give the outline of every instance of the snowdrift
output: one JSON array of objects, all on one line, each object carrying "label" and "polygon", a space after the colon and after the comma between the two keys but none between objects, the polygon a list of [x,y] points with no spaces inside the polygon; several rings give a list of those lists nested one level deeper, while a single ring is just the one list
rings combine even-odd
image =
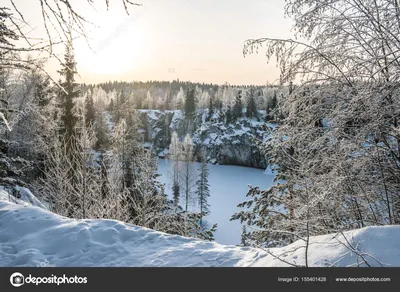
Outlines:
[{"label": "snowdrift", "polygon": [[14,197],[13,195],[9,194],[10,190],[7,191],[6,187],[4,186],[0,186],[0,200],[8,201],[26,206],[34,206],[39,207],[44,209],[48,209],[42,202],[33,195],[29,189],[23,187],[17,186],[12,187],[13,190],[17,192],[19,198]]},{"label": "snowdrift", "polygon": [[[298,241],[284,248],[277,248],[266,250],[244,247],[226,246],[215,243],[166,234],[112,220],[74,220],[59,216],[39,207],[22,205],[0,200],[0,265],[17,267],[28,266],[100,267],[115,266],[153,267],[158,266],[181,267],[262,267],[276,267],[296,265],[304,265],[305,254],[304,241]],[[385,227],[370,227],[343,233],[345,238],[340,234],[311,237],[308,255],[308,266],[386,266],[400,266],[400,226],[387,226]]]}]

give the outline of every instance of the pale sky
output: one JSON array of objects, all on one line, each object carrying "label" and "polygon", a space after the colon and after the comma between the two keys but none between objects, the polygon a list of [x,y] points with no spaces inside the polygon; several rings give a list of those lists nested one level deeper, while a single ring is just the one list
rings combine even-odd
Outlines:
[{"label": "pale sky", "polygon": [[[125,13],[120,0],[110,0],[110,10],[106,11],[105,0],[95,0],[97,12],[82,0],[73,0],[76,9],[99,27],[88,26],[89,43],[95,52],[91,51],[86,42],[82,40],[75,41],[75,52],[78,71],[81,77],[77,82],[94,83],[112,80],[135,81],[160,80],[171,81],[175,79],[221,84],[225,82],[232,84],[260,84],[272,83],[277,79],[279,74],[274,62],[268,64],[263,51],[258,54],[242,57],[243,43],[248,38],[273,37],[288,38],[292,36],[291,28],[292,22],[284,17],[284,0],[135,0],[144,6],[130,6],[130,17]],[[25,14],[34,31],[32,35],[44,35],[39,1],[27,0],[14,0]],[[59,67],[55,60],[50,62],[46,68],[53,74]],[[8,0],[0,0],[8,6]],[[61,54],[65,48],[59,47]]]}]

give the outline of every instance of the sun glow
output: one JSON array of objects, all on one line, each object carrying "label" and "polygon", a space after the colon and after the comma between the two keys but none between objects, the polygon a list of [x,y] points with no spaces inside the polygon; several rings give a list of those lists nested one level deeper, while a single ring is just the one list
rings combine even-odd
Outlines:
[{"label": "sun glow", "polygon": [[133,22],[126,22],[115,26],[109,25],[107,29],[103,29],[98,31],[95,38],[89,41],[90,49],[87,42],[81,40],[76,46],[76,58],[79,70],[92,74],[121,74],[137,70],[144,56],[147,45],[147,40],[145,30]]}]

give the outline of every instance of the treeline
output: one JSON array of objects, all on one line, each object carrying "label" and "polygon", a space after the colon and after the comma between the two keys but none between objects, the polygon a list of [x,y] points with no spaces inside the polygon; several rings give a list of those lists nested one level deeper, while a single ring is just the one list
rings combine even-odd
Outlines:
[{"label": "treeline", "polygon": [[108,109],[112,111],[120,106],[122,100],[131,100],[130,107],[137,109],[168,110],[180,110],[186,112],[188,111],[187,105],[191,102],[194,111],[201,111],[208,110],[211,115],[217,112],[221,115],[226,116],[227,123],[231,121],[231,117],[243,117],[256,118],[267,121],[277,120],[281,115],[277,111],[277,105],[283,94],[287,93],[288,87],[266,87],[260,88],[252,87],[244,88],[225,86],[208,89],[203,89],[198,86],[188,83],[187,88],[180,86],[176,92],[167,87],[153,87],[150,89],[140,87],[136,89],[132,87],[120,89],[117,87],[112,86],[112,90],[108,91],[103,88],[101,84],[91,87],[82,87],[84,91],[96,101],[108,105]]},{"label": "treeline", "polygon": [[231,85],[227,83],[223,84],[203,83],[194,82],[188,81],[181,81],[178,79],[171,81],[159,81],[153,80],[145,81],[134,81],[130,82],[120,81],[111,81],[94,84],[81,84],[83,88],[93,88],[97,86],[102,87],[106,92],[110,92],[115,90],[128,92],[132,90],[141,90],[139,89],[150,90],[160,88],[164,90],[169,90],[175,93],[179,91],[181,87],[185,90],[193,87],[197,87],[203,90],[212,90],[217,91],[219,87],[229,87],[247,89],[252,88],[257,90],[261,90],[265,87],[278,88],[280,87],[277,85],[260,86],[258,85]]}]

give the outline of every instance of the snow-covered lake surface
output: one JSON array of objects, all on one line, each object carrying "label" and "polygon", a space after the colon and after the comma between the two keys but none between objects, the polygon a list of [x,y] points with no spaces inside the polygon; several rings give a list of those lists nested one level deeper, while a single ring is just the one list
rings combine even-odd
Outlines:
[{"label": "snow-covered lake surface", "polygon": [[[238,220],[232,221],[229,220],[234,213],[241,210],[237,205],[245,200],[248,189],[248,185],[258,186],[262,189],[266,189],[272,184],[274,176],[270,173],[267,173],[261,169],[237,166],[221,165],[212,165],[208,164],[209,172],[210,197],[208,202],[210,206],[210,214],[206,219],[211,224],[217,223],[218,227],[215,236],[215,241],[221,244],[230,245],[234,245],[239,244],[242,230],[242,225]],[[161,183],[165,183],[166,192],[172,199],[172,182],[169,174],[170,164],[169,160],[159,159],[159,172],[161,175],[159,179]],[[196,163],[196,169],[200,168],[200,163]],[[196,210],[196,206],[192,206],[192,210]]]}]

